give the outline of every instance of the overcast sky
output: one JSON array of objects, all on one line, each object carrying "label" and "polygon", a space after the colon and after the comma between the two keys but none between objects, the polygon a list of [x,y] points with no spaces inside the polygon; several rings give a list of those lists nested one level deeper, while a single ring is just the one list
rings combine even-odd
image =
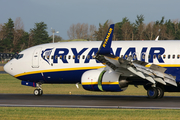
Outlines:
[{"label": "overcast sky", "polygon": [[47,32],[48,30],[49,35],[52,35],[51,31],[51,27],[57,31],[59,31],[58,35],[65,39],[69,39],[67,35],[67,31],[72,24],[83,23],[87,23],[90,25],[94,25],[98,28],[99,23],[103,23],[107,20],[111,20],[115,23],[122,21],[122,18],[127,17],[131,22],[135,22],[136,16],[141,14],[145,16],[145,24],[152,21],[161,20],[162,16],[165,16],[165,20],[170,19],[174,20],[176,19],[180,20],[180,0],[0,0],[0,24],[7,23],[10,17],[14,22],[17,17],[21,17],[24,24],[24,28],[27,33],[30,29],[34,27],[34,23],[40,22],[44,22],[48,26]]}]

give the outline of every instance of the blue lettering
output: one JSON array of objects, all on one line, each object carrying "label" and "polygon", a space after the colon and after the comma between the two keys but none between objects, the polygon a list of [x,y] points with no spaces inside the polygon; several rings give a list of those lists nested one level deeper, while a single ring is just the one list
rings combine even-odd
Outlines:
[{"label": "blue lettering", "polygon": [[75,57],[75,63],[79,63],[79,58],[77,57],[83,54],[81,53],[83,53],[89,48],[83,48],[78,54],[76,48],[71,48],[72,51]]},{"label": "blue lettering", "polygon": [[[93,53],[94,55],[98,52],[98,48],[92,48],[88,54],[86,58],[84,63],[89,63],[90,60],[93,59],[93,55],[92,57]],[[97,63],[101,63],[100,62],[96,60]]]},{"label": "blue lettering", "polygon": [[[163,55],[165,51],[165,49],[161,47],[153,47],[150,49],[149,56],[150,54],[149,63],[153,63],[153,56],[155,56],[159,62],[160,63],[164,63],[163,59],[162,59],[161,55]],[[158,52],[157,53],[157,51],[158,51]]]},{"label": "blue lettering", "polygon": [[67,59],[64,59],[64,58],[69,52],[70,51],[66,48],[57,48],[54,53],[53,62],[54,63],[58,63],[58,57],[62,56],[61,57],[61,59],[63,63],[68,63]]}]

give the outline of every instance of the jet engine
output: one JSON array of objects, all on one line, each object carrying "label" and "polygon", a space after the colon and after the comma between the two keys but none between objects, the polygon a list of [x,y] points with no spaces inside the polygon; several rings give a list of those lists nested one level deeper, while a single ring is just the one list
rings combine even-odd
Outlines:
[{"label": "jet engine", "polygon": [[97,69],[99,70],[91,70],[87,71],[82,75],[81,82],[82,85],[85,90],[94,91],[104,91],[117,92],[126,90],[128,86],[128,81],[122,77],[121,78],[120,74],[113,71],[106,71],[102,69]]}]

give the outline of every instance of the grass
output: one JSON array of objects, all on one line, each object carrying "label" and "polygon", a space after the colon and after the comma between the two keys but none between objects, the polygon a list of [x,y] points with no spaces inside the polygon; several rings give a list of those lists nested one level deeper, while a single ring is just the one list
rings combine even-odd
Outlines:
[{"label": "grass", "polygon": [[[71,91],[71,94],[78,95],[78,94],[91,95],[132,95],[141,96],[145,96],[147,95],[146,90],[142,87],[144,86],[138,86],[138,88],[132,85],[128,85],[130,86],[125,91],[121,92],[99,92],[87,91],[83,89],[81,85],[79,85],[79,89],[76,88],[75,84],[43,84],[42,89],[43,87],[43,93],[46,94],[69,94]],[[35,89],[34,87],[30,87],[21,85],[21,81],[7,74],[0,74],[0,93],[18,94],[33,94],[34,89]],[[165,96],[180,96],[180,95],[177,91],[177,93],[169,92],[171,93],[167,93],[166,91]]]},{"label": "grass", "polygon": [[4,71],[3,66],[0,66],[0,71]]},{"label": "grass", "polygon": [[79,120],[90,120],[94,119],[101,120],[134,120],[145,119],[152,120],[156,119],[157,120],[161,120],[168,119],[175,120],[179,119],[179,110],[150,110],[130,109],[96,109],[86,108],[88,109],[80,108],[39,108],[31,107],[33,108],[27,107],[0,107],[0,119],[2,120],[9,119],[18,120],[22,120],[26,119],[31,120],[37,119],[40,120],[57,119],[70,120],[68,119]]},{"label": "grass", "polygon": [[[155,110],[147,109],[149,110],[137,109],[110,109],[80,108],[57,108],[35,107],[0,107],[0,120],[7,120],[11,119],[16,120],[22,120],[26,119],[31,120],[37,119],[40,120],[57,119],[70,120],[68,119],[79,120],[85,120],[83,119],[90,120],[94,119],[107,120],[120,120],[118,119],[127,120],[131,119],[133,120],[146,119],[151,120],[155,119],[159,120],[170,119],[172,120],[179,119],[179,110],[169,110],[165,109]],[[146,97],[146,92],[142,86],[139,86],[139,88],[137,88],[133,86],[129,86],[127,90],[123,92],[93,92],[84,90],[81,85],[79,85],[79,89],[76,88],[75,84],[43,84],[44,95],[45,94],[69,94],[70,91],[72,94],[101,95],[135,95],[139,96],[140,95],[145,95]],[[35,88],[31,87],[23,86],[21,85],[21,81],[7,74],[0,74],[0,93],[4,93],[5,94],[9,93],[14,94],[33,94],[33,92]],[[166,96],[179,96],[179,93],[165,93]]]},{"label": "grass", "polygon": [[[83,89],[81,85],[79,85],[79,89],[77,89],[75,84],[43,84],[42,89],[43,87],[43,93],[46,94],[69,94],[71,91],[71,94],[78,95],[78,94],[95,95],[146,95],[146,92],[142,86],[139,86],[139,88],[137,88],[133,86],[129,86],[129,88],[123,92],[99,92],[87,91]],[[21,85],[21,81],[7,74],[0,74],[0,93],[18,94],[33,94],[34,89],[36,89],[33,87],[25,86]]]}]

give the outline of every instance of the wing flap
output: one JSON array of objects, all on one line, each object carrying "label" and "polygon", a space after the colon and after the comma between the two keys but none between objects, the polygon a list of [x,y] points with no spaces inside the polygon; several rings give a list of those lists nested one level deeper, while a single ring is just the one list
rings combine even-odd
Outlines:
[{"label": "wing flap", "polygon": [[[113,70],[120,73],[122,73],[124,72],[119,70],[126,70],[131,72],[129,73],[132,73],[140,77],[141,78],[150,82],[153,84],[160,83],[164,85],[167,85],[167,83],[174,86],[177,86],[175,76],[169,75],[165,73],[166,70],[167,69],[160,66],[153,64],[152,63],[150,67],[144,67],[149,63],[145,62],[136,60],[133,60],[133,58],[131,56],[126,59],[113,55],[110,54],[111,48],[110,50],[113,35],[114,25],[113,23],[109,28],[104,40],[101,45],[96,55],[95,59],[96,59]],[[122,68],[124,69],[119,69]],[[127,77],[129,76],[124,76]]]}]

